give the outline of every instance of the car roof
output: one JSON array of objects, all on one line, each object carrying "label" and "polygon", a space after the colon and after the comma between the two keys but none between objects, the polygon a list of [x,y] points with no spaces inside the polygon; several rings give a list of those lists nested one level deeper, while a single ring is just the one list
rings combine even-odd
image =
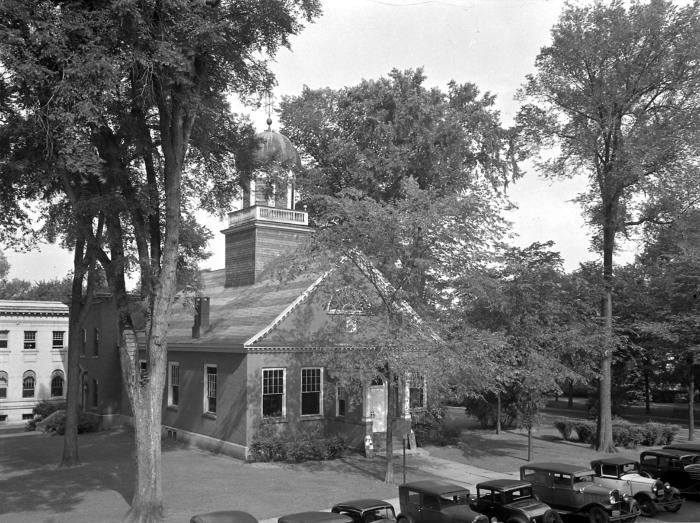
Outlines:
[{"label": "car roof", "polygon": [[597,464],[602,463],[602,464],[623,465],[632,463],[636,463],[636,459],[622,456],[614,456],[610,457],[599,458],[595,460],[591,461],[591,467],[593,467]]},{"label": "car roof", "polygon": [[433,494],[439,494],[447,492],[452,492],[465,490],[469,491],[467,487],[451,483],[433,480],[421,480],[400,485],[400,487],[406,487],[411,489]]},{"label": "car roof", "polygon": [[696,452],[700,453],[700,443],[675,443],[673,444],[665,445],[662,449],[668,449],[681,450],[689,452]]},{"label": "car roof", "polygon": [[515,479],[496,479],[483,482],[476,484],[477,488],[485,488],[497,490],[506,490],[521,487],[530,487],[531,483],[526,481]]},{"label": "car roof", "polygon": [[320,523],[324,522],[341,523],[353,523],[351,516],[329,512],[315,511],[307,511],[286,515],[278,518],[278,523]]},{"label": "car roof", "polygon": [[521,470],[526,469],[541,470],[551,472],[571,474],[590,473],[594,473],[590,468],[578,465],[569,464],[552,462],[542,462],[540,463],[534,463],[521,466]]},{"label": "car roof", "polygon": [[675,457],[679,458],[685,456],[696,456],[697,454],[690,452],[682,450],[676,449],[651,449],[642,452],[641,455],[649,454],[662,456],[667,457]]},{"label": "car roof", "polygon": [[389,506],[393,508],[391,504],[383,500],[368,498],[363,499],[359,499],[340,502],[335,504],[333,508],[345,509],[349,509],[368,510],[366,509],[385,507]]}]

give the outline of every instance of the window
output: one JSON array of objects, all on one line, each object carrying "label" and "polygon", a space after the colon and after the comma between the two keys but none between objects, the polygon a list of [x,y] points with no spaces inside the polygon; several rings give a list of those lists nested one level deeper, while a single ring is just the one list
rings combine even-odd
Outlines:
[{"label": "window", "polygon": [[204,408],[205,412],[215,414],[216,412],[217,386],[217,367],[212,365],[205,365],[205,401]]},{"label": "window", "polygon": [[8,346],[8,337],[9,331],[5,330],[1,330],[3,331],[0,331],[0,349],[6,349]]},{"label": "window", "polygon": [[87,330],[83,328],[82,331],[81,352],[82,356],[86,354],[87,336]]},{"label": "window", "polygon": [[4,371],[0,371],[0,398],[7,398],[8,377],[7,373]]},{"label": "window", "polygon": [[92,383],[92,406],[94,407],[98,407],[99,403],[98,384],[98,380],[93,378]]},{"label": "window", "polygon": [[52,342],[52,348],[55,349],[62,349],[64,346],[64,331],[53,331]]},{"label": "window", "polygon": [[36,331],[24,331],[24,350],[36,350]]},{"label": "window", "polygon": [[301,370],[301,415],[317,415],[321,414],[321,368],[305,368]]},{"label": "window", "polygon": [[175,362],[169,362],[169,384],[168,405],[173,406],[179,406],[179,363]]},{"label": "window", "polygon": [[424,380],[422,376],[411,376],[409,379],[409,408],[411,409],[424,408],[424,396],[425,398],[424,389]]},{"label": "window", "polygon": [[35,375],[33,371],[26,371],[23,376],[23,389],[22,398],[33,398],[35,394],[35,388],[36,380]]},{"label": "window", "polygon": [[53,372],[51,380],[51,397],[60,397],[64,396],[64,376],[62,371],[57,370]]},{"label": "window", "polygon": [[263,418],[284,417],[286,413],[285,388],[285,369],[263,369],[262,382],[262,410]]},{"label": "window", "polygon": [[148,362],[145,360],[139,360],[139,372],[140,378],[142,381],[148,379]]},{"label": "window", "polygon": [[93,351],[93,355],[96,356],[99,354],[100,333],[98,328],[95,328],[93,333],[94,339]]},{"label": "window", "polygon": [[341,417],[346,415],[346,395],[345,391],[342,387],[338,386],[336,388],[336,415]]}]

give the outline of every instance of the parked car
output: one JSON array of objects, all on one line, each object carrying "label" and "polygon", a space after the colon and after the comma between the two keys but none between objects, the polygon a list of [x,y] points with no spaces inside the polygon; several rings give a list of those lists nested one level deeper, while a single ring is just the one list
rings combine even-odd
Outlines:
[{"label": "parked car", "polygon": [[700,496],[700,455],[676,449],[651,449],[640,453],[639,469],[642,474],[646,473],[653,477],[669,483],[680,490],[681,495],[688,496]]},{"label": "parked car", "polygon": [[353,523],[353,518],[348,515],[321,511],[307,511],[286,515],[278,518],[278,523]]},{"label": "parked car", "polygon": [[470,499],[470,493],[468,489],[455,484],[439,481],[424,480],[399,485],[400,513],[398,517],[398,523],[490,523],[485,515],[477,513],[469,507]]},{"label": "parked car", "polygon": [[470,505],[475,511],[484,514],[492,521],[496,520],[507,523],[561,523],[561,518],[557,512],[535,497],[530,483],[521,480],[507,479],[498,479],[480,483],[476,485],[477,493]]},{"label": "parked car", "polygon": [[249,513],[235,510],[228,510],[226,511],[217,511],[195,515],[190,519],[190,523],[258,523],[257,519]]},{"label": "parked car", "polygon": [[358,499],[335,504],[331,509],[331,512],[350,516],[355,523],[392,522],[396,522],[396,515],[393,505],[385,501],[376,499]]},{"label": "parked car", "polygon": [[594,472],[588,468],[575,465],[556,463],[537,463],[521,466],[520,471],[521,480],[531,482],[535,494],[540,500],[556,510],[561,514],[575,514],[587,517],[591,523],[620,522],[632,522],[636,520],[640,512],[639,508],[635,500],[630,496],[625,496],[617,489],[612,489],[596,483]]},{"label": "parked car", "polygon": [[642,515],[650,517],[657,513],[662,508],[670,512],[677,512],[684,502],[680,495],[680,491],[669,483],[658,479],[651,478],[648,473],[640,474],[638,463],[633,459],[618,456],[593,460],[590,465],[596,476],[595,482],[610,488],[618,489],[622,494],[630,495],[637,501]]},{"label": "parked car", "polygon": [[690,453],[700,454],[700,443],[672,443],[661,447],[664,449],[681,450],[685,452]]}]

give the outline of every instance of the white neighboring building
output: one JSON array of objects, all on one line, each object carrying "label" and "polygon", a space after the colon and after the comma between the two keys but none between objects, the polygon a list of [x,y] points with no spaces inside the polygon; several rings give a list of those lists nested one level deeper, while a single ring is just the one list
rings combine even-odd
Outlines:
[{"label": "white neighboring building", "polygon": [[69,307],[61,302],[6,300],[0,300],[0,424],[19,422],[32,418],[32,408],[42,400],[64,401],[65,397],[69,317]]}]

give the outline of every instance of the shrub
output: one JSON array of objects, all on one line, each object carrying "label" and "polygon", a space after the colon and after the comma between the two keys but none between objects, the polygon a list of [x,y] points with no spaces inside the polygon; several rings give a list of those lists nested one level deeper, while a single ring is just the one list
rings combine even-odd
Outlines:
[{"label": "shrub", "polygon": [[592,443],[595,437],[596,433],[596,423],[586,420],[577,420],[574,425],[579,441],[583,443]]},{"label": "shrub", "polygon": [[[482,397],[469,398],[464,401],[465,410],[467,414],[476,418],[484,429],[495,427],[497,418],[497,403],[495,395],[491,394],[487,394]],[[515,426],[518,416],[518,412],[516,407],[517,403],[516,399],[510,394],[503,394],[501,404],[501,426],[504,428],[510,428]]]},{"label": "shrub", "polygon": [[571,440],[572,433],[574,429],[574,425],[573,421],[569,420],[561,420],[555,422],[554,426],[559,432],[564,440],[567,441]]},{"label": "shrub", "polygon": [[274,427],[269,424],[260,424],[254,436],[249,449],[249,460],[254,461],[283,461],[300,462],[312,460],[323,460],[334,459],[342,456],[347,448],[346,442],[339,436],[322,437],[318,431],[298,431],[285,434],[279,434]]},{"label": "shrub", "polygon": [[30,431],[36,430],[36,424],[50,415],[59,410],[65,410],[66,404],[63,402],[58,403],[42,400],[32,410],[34,417],[26,423],[25,430]]},{"label": "shrub", "polygon": [[[55,412],[46,420],[45,429],[47,433],[51,433],[61,435],[65,435],[65,418],[66,420],[65,410]],[[77,430],[79,434],[98,431],[100,426],[100,420],[98,416],[92,414],[80,412],[78,421]]]}]

